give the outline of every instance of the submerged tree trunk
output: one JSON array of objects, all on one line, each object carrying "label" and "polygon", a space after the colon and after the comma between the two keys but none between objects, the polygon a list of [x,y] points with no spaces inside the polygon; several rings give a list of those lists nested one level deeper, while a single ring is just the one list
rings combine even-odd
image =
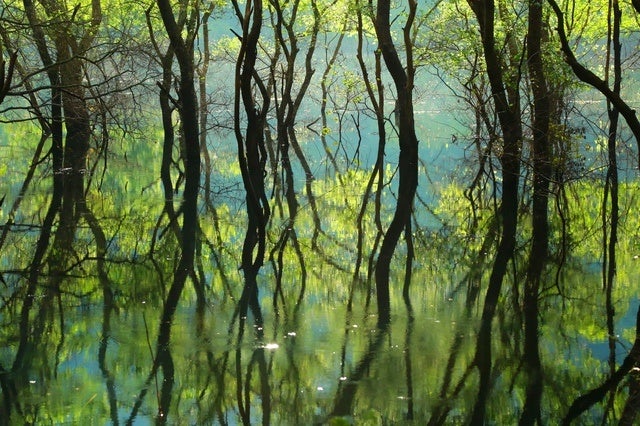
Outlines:
[{"label": "submerged tree trunk", "polygon": [[[609,350],[609,361],[610,375],[613,375],[617,364],[616,359],[616,348],[618,341],[615,331],[615,311],[613,297],[613,290],[616,271],[616,250],[620,215],[619,210],[619,183],[617,153],[616,151],[618,135],[619,111],[608,101],[609,133],[607,143],[608,162],[602,209],[603,237],[603,286],[605,293],[606,322]],[[607,63],[605,80],[609,80],[609,63],[611,59],[611,49],[613,52],[613,92],[620,95],[622,75],[621,64],[621,54],[620,27],[622,14],[617,0],[611,0],[609,4],[609,37]],[[613,408],[616,389],[612,387],[606,409],[608,412]],[[610,217],[608,213],[608,204],[610,208]],[[638,383],[632,379],[631,383]]]},{"label": "submerged tree trunk", "polygon": [[[518,90],[511,90],[511,99],[507,95],[501,62],[497,50],[494,30],[495,20],[495,6],[493,0],[468,1],[478,21],[482,43],[485,62],[493,99],[503,137],[503,145],[500,160],[502,168],[502,191],[501,204],[499,209],[502,222],[502,232],[486,295],[478,338],[478,342],[490,342],[491,326],[508,263],[512,258],[515,251],[518,210],[518,192],[520,172],[520,156],[522,133]],[[480,372],[480,380],[477,399],[471,419],[472,424],[481,424],[484,420],[486,402],[489,394],[491,365],[491,344],[479,344],[476,353],[475,360]]]},{"label": "submerged tree trunk", "polygon": [[379,324],[384,324],[390,321],[390,297],[389,286],[390,264],[399,239],[411,219],[414,198],[418,183],[418,141],[415,131],[412,96],[414,69],[409,33],[414,20],[417,4],[414,0],[409,0],[409,15],[405,24],[404,31],[407,61],[406,70],[401,61],[391,35],[390,10],[390,0],[380,0],[377,4],[377,11],[374,23],[380,49],[386,65],[394,81],[397,94],[397,104],[399,120],[399,144],[400,150],[398,166],[399,170],[399,178],[398,197],[394,215],[383,240],[376,266],[376,290],[378,306]]},{"label": "submerged tree trunk", "polygon": [[[198,116],[198,103],[196,95],[194,78],[195,74],[193,54],[193,33],[188,34],[186,40],[183,38],[181,29],[175,19],[170,2],[166,0],[157,0],[157,4],[174,53],[180,67],[180,76],[178,92],[180,105],[179,109],[184,139],[185,157],[185,185],[182,208],[183,212],[183,220],[181,236],[182,253],[168,298],[178,298],[184,286],[187,276],[193,272],[195,251],[195,243],[197,224],[197,203],[200,180],[200,154]],[[167,312],[166,315],[170,318],[174,312]]]},{"label": "submerged tree trunk", "polygon": [[[170,2],[166,0],[156,0],[170,43],[172,49],[179,66],[180,74],[178,89],[179,110],[184,140],[185,158],[184,156],[185,183],[182,206],[183,218],[181,233],[181,254],[177,270],[175,272],[172,284],[166,299],[159,327],[155,359],[150,373],[147,379],[148,384],[157,374],[158,368],[162,368],[163,376],[162,385],[158,398],[158,412],[156,420],[158,424],[166,423],[171,400],[175,374],[173,360],[170,349],[170,340],[173,317],[178,305],[187,277],[194,274],[195,243],[198,220],[197,206],[200,178],[200,155],[198,113],[198,103],[195,88],[194,73],[193,44],[195,36],[194,32],[188,32],[185,39],[182,35],[182,26],[177,23]],[[134,416],[146,393],[143,389],[137,400],[130,421]],[[197,11],[193,11],[193,16],[197,16]]]},{"label": "submerged tree trunk", "polygon": [[[246,195],[246,205],[248,217],[247,231],[245,235],[242,253],[241,267],[245,276],[245,286],[252,286],[251,291],[244,291],[243,294],[250,295],[257,291],[256,284],[256,277],[264,261],[266,244],[266,227],[270,214],[270,209],[265,190],[265,167],[267,158],[263,131],[269,101],[261,81],[255,80],[263,92],[263,105],[259,109],[254,100],[253,85],[258,43],[262,27],[263,11],[262,0],[254,0],[247,3],[243,13],[235,0],[234,7],[239,20],[242,24],[241,46],[236,65],[235,79],[234,128],[238,149],[238,159]],[[244,135],[241,129],[241,116],[240,105],[241,101],[246,115],[246,131]]]},{"label": "submerged tree trunk", "polygon": [[529,9],[527,44],[527,61],[533,96],[533,140],[532,144],[533,166],[532,244],[528,264],[527,279],[525,283],[524,300],[525,341],[524,346],[524,359],[528,372],[528,381],[525,405],[520,420],[520,424],[533,424],[539,419],[542,390],[542,370],[539,351],[539,330],[538,317],[539,313],[538,300],[540,284],[548,253],[549,239],[548,206],[551,169],[551,151],[549,138],[550,102],[542,58],[541,42],[547,38],[543,36],[543,13],[542,4],[537,0],[529,0]]},{"label": "submerged tree trunk", "polygon": [[[355,284],[359,280],[360,270],[364,254],[364,244],[365,230],[363,224],[368,204],[374,184],[378,182],[378,189],[375,196],[375,213],[374,217],[376,232],[369,256],[373,259],[383,232],[380,219],[381,200],[380,196],[384,181],[384,156],[387,136],[385,126],[384,103],[384,89],[381,76],[381,56],[379,51],[375,51],[375,66],[373,79],[369,77],[369,73],[363,55],[364,47],[362,5],[358,2],[356,6],[357,20],[357,46],[356,55],[367,94],[376,118],[378,141],[375,162],[362,197],[362,203],[356,220],[357,228],[357,253],[353,276],[353,281],[350,291],[348,309],[352,309],[353,296]],[[367,282],[370,288],[371,280],[371,260],[367,273]],[[370,300],[368,291],[366,305],[369,306]],[[375,85],[371,83],[375,80]]]}]

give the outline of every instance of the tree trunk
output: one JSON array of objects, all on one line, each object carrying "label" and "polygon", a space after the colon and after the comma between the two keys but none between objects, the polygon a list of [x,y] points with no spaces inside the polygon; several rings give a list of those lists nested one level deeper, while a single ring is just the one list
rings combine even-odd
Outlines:
[{"label": "tree trunk", "polygon": [[[200,154],[198,116],[198,103],[196,95],[194,77],[193,42],[193,34],[187,35],[187,40],[183,39],[181,28],[176,22],[169,0],[156,0],[166,30],[179,65],[180,75],[178,94],[180,105],[179,109],[185,145],[185,185],[182,208],[183,212],[183,220],[181,236],[182,253],[172,286],[168,296],[168,300],[178,299],[184,286],[187,276],[193,273],[197,224],[197,204],[200,181]],[[172,305],[174,309],[164,313],[168,318],[172,317],[176,305]]]},{"label": "tree trunk", "polygon": [[494,32],[495,8],[493,0],[484,0],[476,1],[468,0],[469,4],[476,16],[479,25],[485,62],[493,100],[502,132],[503,144],[500,160],[502,168],[502,193],[500,211],[502,222],[502,232],[485,299],[478,339],[479,344],[476,352],[475,361],[480,371],[480,381],[478,389],[478,398],[472,414],[472,424],[481,424],[484,420],[486,402],[489,394],[491,365],[491,349],[490,345],[491,325],[509,260],[513,257],[516,241],[520,163],[520,151],[522,135],[519,100],[516,92],[516,99],[508,99],[505,87],[501,63],[496,49]]},{"label": "tree trunk", "polygon": [[[399,178],[398,197],[394,215],[383,240],[376,266],[376,291],[378,307],[379,325],[384,325],[390,321],[390,303],[389,280],[391,261],[401,234],[411,219],[411,214],[418,181],[418,141],[415,131],[412,94],[413,86],[413,65],[410,44],[404,43],[407,50],[407,72],[403,67],[390,32],[390,0],[380,0],[377,4],[377,11],[374,23],[380,49],[388,70],[394,81],[397,93],[397,104],[399,120]],[[417,6],[414,0],[409,1],[410,11],[404,30],[406,37],[411,27]]]},{"label": "tree trunk", "polygon": [[[253,85],[258,42],[262,26],[263,7],[262,0],[254,0],[247,3],[244,14],[240,11],[239,5],[234,1],[236,13],[243,26],[242,43],[236,64],[234,114],[234,127],[238,149],[238,159],[246,194],[248,221],[242,253],[241,267],[245,275],[245,285],[255,286],[255,278],[264,261],[266,242],[266,226],[271,212],[265,192],[264,178],[266,159],[266,152],[263,133],[266,113],[268,109],[268,97],[263,96],[262,108],[257,107],[254,100]],[[243,104],[247,122],[245,135],[241,129],[240,101]],[[261,82],[255,81],[260,87]]]},{"label": "tree trunk", "polygon": [[543,15],[541,3],[537,0],[529,0],[529,9],[527,44],[527,61],[533,95],[533,143],[532,147],[533,165],[532,243],[524,294],[524,312],[525,330],[524,359],[529,373],[525,405],[520,420],[520,424],[534,424],[540,415],[540,407],[542,391],[542,375],[539,348],[538,299],[541,277],[548,253],[549,238],[548,211],[548,204],[551,169],[551,150],[549,141],[550,103],[546,79],[543,67],[541,43],[543,39]]}]

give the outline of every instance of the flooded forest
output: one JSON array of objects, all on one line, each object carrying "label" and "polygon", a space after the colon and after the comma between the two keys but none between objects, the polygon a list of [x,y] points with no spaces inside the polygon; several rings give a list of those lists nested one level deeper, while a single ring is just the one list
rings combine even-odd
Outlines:
[{"label": "flooded forest", "polygon": [[640,2],[571,0],[121,0],[0,0],[0,424],[341,425],[468,425],[637,424],[640,420],[640,119]]}]

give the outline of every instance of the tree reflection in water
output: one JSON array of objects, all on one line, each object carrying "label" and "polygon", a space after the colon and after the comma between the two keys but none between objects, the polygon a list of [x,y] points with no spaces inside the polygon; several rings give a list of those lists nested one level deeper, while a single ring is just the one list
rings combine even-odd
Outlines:
[{"label": "tree reflection in water", "polygon": [[[132,424],[150,419],[163,423],[232,424],[240,423],[305,424],[328,421],[450,423],[472,418],[473,404],[484,403],[485,418],[515,423],[525,412],[514,398],[519,394],[524,402],[530,393],[521,315],[507,303],[497,303],[491,334],[481,334],[482,289],[489,260],[479,256],[464,269],[443,263],[414,268],[410,299],[402,313],[402,285],[394,287],[394,314],[387,328],[378,328],[376,318],[365,305],[369,286],[353,281],[353,272],[345,267],[344,256],[358,252],[355,238],[351,248],[334,246],[331,238],[318,237],[318,244],[325,245],[320,256],[308,242],[314,233],[310,216],[300,215],[300,253],[269,265],[249,283],[242,273],[228,274],[235,259],[227,255],[234,245],[223,238],[208,266],[201,260],[208,282],[205,310],[199,310],[195,291],[185,291],[178,297],[169,287],[165,300],[153,296],[159,289],[157,266],[146,255],[131,263],[121,251],[129,244],[140,246],[140,240],[126,228],[98,217],[86,203],[61,227],[47,227],[47,214],[38,233],[33,235],[34,247],[23,293],[32,284],[32,298],[5,295],[2,364],[2,413],[9,423],[73,417]],[[589,317],[592,324],[604,323],[590,299],[580,302],[580,295],[598,284],[599,274],[565,266],[562,276],[566,295],[575,294],[571,300],[554,295],[541,299],[538,311],[541,371],[545,378],[540,394],[540,412],[533,416],[549,422],[597,415],[612,394],[618,419],[633,419],[637,406],[635,374],[638,340],[627,351],[622,344],[635,323],[618,323],[618,350],[625,358],[609,378],[606,370],[609,360],[590,349],[598,341],[586,334],[582,325]],[[432,251],[416,238],[417,265],[434,256],[455,256],[460,247],[432,234]],[[168,239],[155,247],[154,259],[181,252],[178,241]],[[490,370],[475,361],[477,350],[490,344],[494,361]],[[306,289],[301,299],[302,263],[307,269]],[[278,276],[280,304],[273,304]],[[479,375],[488,376],[488,387],[480,387]],[[163,274],[171,273],[177,264],[165,264]],[[363,238],[375,240],[375,226]],[[478,389],[487,389],[487,398],[478,398]],[[22,280],[5,280],[10,289]],[[51,199],[51,205],[60,206],[64,200]],[[144,225],[151,233],[156,222]],[[217,240],[209,234],[204,236],[208,242]],[[218,292],[227,292],[231,297],[221,298]],[[234,288],[242,290],[234,300]],[[279,228],[273,241],[281,237]]]},{"label": "tree reflection in water", "polygon": [[[280,2],[229,2],[233,38],[223,38],[198,62],[199,39],[219,4],[183,3],[177,8],[163,0],[142,11],[150,38],[136,50],[152,49],[155,76],[144,75],[123,112],[106,104],[118,96],[124,74],[113,77],[119,45],[107,53],[90,26],[100,26],[99,7],[70,11],[65,21],[40,22],[40,8],[57,3],[24,1],[20,7],[5,1],[9,11],[26,13],[28,31],[1,14],[0,36],[10,72],[1,79],[2,121],[15,108],[34,118],[31,124],[3,123],[0,136],[24,145],[24,152],[2,142],[0,212],[3,224],[0,240],[0,424],[126,423],[191,424],[507,424],[634,423],[640,404],[640,313],[637,296],[638,185],[633,171],[621,178],[624,129],[619,135],[617,111],[608,104],[609,130],[588,137],[606,136],[606,157],[582,158],[584,132],[567,116],[573,106],[565,69],[546,58],[553,36],[543,24],[546,15],[539,2],[522,3],[530,23],[501,12],[498,23],[490,0],[447,3],[432,31],[450,34],[446,40],[426,39],[409,24],[401,30],[393,4],[378,1],[390,18],[377,21],[380,45],[366,3],[295,2],[299,15]],[[436,53],[466,65],[434,78],[425,76],[423,61]],[[433,106],[446,97],[430,97],[441,78],[456,91],[463,105]],[[405,17],[419,27],[437,11],[409,1]],[[145,113],[128,120],[118,116],[139,109],[151,98],[158,102],[158,128]],[[33,44],[16,57],[9,28]],[[401,31],[406,49],[398,55],[389,45]],[[27,58],[35,52],[42,71],[33,75]],[[195,69],[218,74],[200,76],[196,98]],[[547,81],[552,97],[540,72],[563,74]],[[200,176],[200,153],[205,154],[205,181]],[[397,65],[393,85],[386,64]],[[82,44],[90,51],[67,55]],[[214,93],[205,81],[222,84]],[[53,34],[67,34],[51,45]],[[437,49],[422,48],[438,41]]]}]

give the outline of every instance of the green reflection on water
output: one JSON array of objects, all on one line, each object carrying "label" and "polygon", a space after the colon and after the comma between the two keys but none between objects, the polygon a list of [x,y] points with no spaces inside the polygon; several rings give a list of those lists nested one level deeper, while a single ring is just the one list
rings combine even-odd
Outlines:
[{"label": "green reflection on water", "polygon": [[[322,274],[310,280],[308,297],[295,316],[291,311],[295,298],[288,299],[289,306],[276,312],[271,308],[268,273],[262,279],[263,338],[249,315],[243,340],[238,341],[239,321],[233,319],[234,303],[229,300],[210,304],[202,315],[195,314],[195,306],[185,300],[173,324],[171,352],[176,372],[169,417],[174,424],[241,423],[238,404],[247,404],[245,409],[256,423],[262,418],[264,398],[270,399],[272,424],[305,424],[329,418],[342,395],[341,391],[366,357],[378,333],[371,313],[359,308],[347,314],[341,287],[348,283],[346,275],[323,268]],[[157,416],[159,391],[163,378],[160,373],[145,385],[153,364],[154,340],[162,307],[159,302],[148,302],[130,287],[145,288],[150,292],[157,288],[157,275],[149,269],[137,273],[131,268],[113,265],[109,272],[118,291],[117,309],[104,318],[99,298],[64,296],[62,311],[51,306],[43,332],[33,344],[33,360],[26,369],[10,375],[22,408],[22,415],[13,412],[13,418],[29,420],[31,411],[38,421],[66,422],[91,419],[98,424],[111,419],[110,403],[114,402],[120,420],[129,418],[136,399],[147,386],[149,390],[135,419],[148,422]],[[432,412],[443,403],[450,407],[449,421],[463,421],[474,400],[475,373],[464,376],[472,361],[478,307],[466,308],[463,294],[450,294],[451,271],[444,267],[439,275],[425,268],[416,272],[415,285],[413,294],[415,318],[409,323],[400,300],[395,300],[393,326],[373,354],[355,389],[352,412],[357,424],[362,419],[382,419],[395,424],[405,418],[409,401],[413,402],[414,418],[418,424],[429,419]],[[591,300],[581,304],[573,303],[560,317],[546,316],[542,346],[548,389],[545,410],[551,418],[583,389],[595,386],[606,370],[603,360],[594,358],[588,346],[592,336],[581,334],[585,318],[598,318],[598,306]],[[522,372],[519,365],[519,329],[507,307],[496,325],[499,337],[495,343],[497,373],[488,415],[500,423],[515,421],[522,403]],[[448,365],[454,362],[449,393],[457,386],[463,387],[450,401],[439,398]],[[574,275],[570,280],[590,288],[598,286],[598,276]],[[2,352],[2,366],[11,364],[16,344],[7,344]],[[64,286],[90,289],[96,286],[95,280],[87,279]],[[3,331],[5,343],[15,341],[15,323]],[[267,375],[262,378],[255,354],[263,353]],[[236,273],[230,285],[237,291],[243,282]],[[100,343],[105,344],[104,366],[99,366]],[[408,378],[406,353],[410,350],[411,374]],[[277,343],[277,349],[265,350],[265,343]],[[263,379],[268,385],[268,395],[264,396]],[[113,396],[105,387],[112,380]],[[65,317],[62,331],[58,316]],[[334,283],[336,288],[326,289],[327,283]],[[107,321],[111,331],[102,331]],[[365,300],[360,291],[356,299]]]},{"label": "green reflection on water", "polygon": [[[246,319],[235,316],[244,280],[238,268],[244,222],[242,198],[238,190],[216,194],[214,211],[201,207],[198,273],[206,285],[207,304],[203,312],[197,309],[193,287],[188,285],[172,325],[169,352],[175,373],[168,389],[164,369],[155,370],[159,321],[179,253],[178,240],[161,217],[162,194],[156,170],[131,166],[152,163],[159,153],[132,143],[127,157],[112,158],[100,191],[89,190],[86,203],[106,234],[106,263],[101,267],[97,259],[96,236],[86,216],[79,216],[72,249],[64,265],[44,264],[31,310],[24,312],[26,274],[39,233],[38,227],[24,231],[18,224],[40,224],[51,196],[46,175],[31,188],[1,255],[3,271],[0,352],[3,411],[10,423],[153,423],[161,416],[171,424],[237,424],[243,422],[281,424],[343,423],[368,424],[424,423],[437,420],[447,424],[465,423],[477,397],[478,373],[474,361],[478,324],[491,256],[476,264],[491,221],[486,211],[473,235],[467,232],[468,208],[459,186],[438,182],[442,190],[432,211],[447,225],[436,229],[426,226],[415,231],[416,255],[409,313],[401,297],[402,255],[395,266],[391,327],[387,330],[376,329],[375,306],[366,306],[373,288],[364,266],[356,280],[352,275],[357,253],[355,221],[369,173],[361,170],[314,180],[313,187],[322,220],[320,237],[313,243],[315,222],[309,201],[301,194],[302,207],[292,226],[284,214],[275,214],[268,234],[271,250],[284,232],[296,231],[299,253],[290,245],[284,248],[282,267],[274,248],[259,278],[261,324],[250,311]],[[598,200],[584,196],[597,190],[592,183],[574,184],[572,251],[556,283],[555,266],[549,269],[540,301],[541,348],[544,376],[542,419],[555,424],[575,398],[602,383],[611,372],[599,265]],[[521,309],[517,292],[522,275],[517,272],[505,286],[494,325],[492,386],[486,416],[495,424],[515,424],[524,405],[527,374],[523,369]],[[637,218],[629,217],[620,244],[620,258],[615,293],[619,339],[615,346],[619,364],[633,341],[634,311],[637,307]],[[374,244],[376,230],[370,205],[364,227],[365,264]],[[636,206],[637,183],[623,187],[623,204],[632,212]],[[620,411],[626,397],[624,389],[612,399],[615,410]],[[604,411],[597,405],[586,418],[600,419]],[[28,164],[11,164],[14,176]],[[559,223],[552,223],[555,241],[559,240]],[[383,206],[383,221],[388,221],[391,209]],[[281,290],[276,294],[276,276],[281,276]],[[524,271],[524,253],[516,262]],[[25,314],[27,328],[20,327]]]}]

